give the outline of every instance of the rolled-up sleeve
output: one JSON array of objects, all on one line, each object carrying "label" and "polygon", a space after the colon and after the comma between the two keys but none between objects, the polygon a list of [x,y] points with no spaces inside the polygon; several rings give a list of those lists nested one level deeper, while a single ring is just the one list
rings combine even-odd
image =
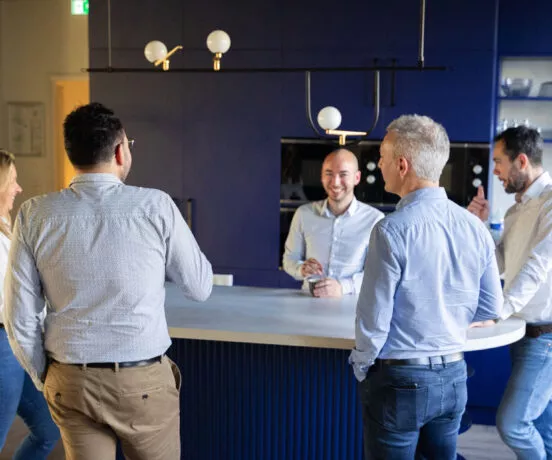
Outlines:
[{"label": "rolled-up sleeve", "polygon": [[285,249],[283,257],[283,267],[285,272],[297,280],[303,280],[303,277],[301,273],[301,267],[305,260],[305,241],[302,228],[301,209],[299,208],[295,213],[292,219],[289,232],[285,244]]},{"label": "rolled-up sleeve", "polygon": [[521,311],[535,295],[542,285],[546,282],[548,275],[552,269],[552,202],[548,202],[537,223],[537,230],[533,248],[529,253],[521,268],[504,293],[504,307],[500,316],[503,320],[514,314]]}]

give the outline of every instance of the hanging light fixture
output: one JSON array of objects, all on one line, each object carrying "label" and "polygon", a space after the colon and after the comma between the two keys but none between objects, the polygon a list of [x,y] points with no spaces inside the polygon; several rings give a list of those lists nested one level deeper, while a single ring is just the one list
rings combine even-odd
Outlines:
[{"label": "hanging light fixture", "polygon": [[164,71],[169,71],[170,62],[168,58],[173,55],[177,51],[183,48],[179,45],[174,47],[170,52],[167,52],[167,46],[162,42],[157,40],[153,40],[146,44],[144,51],[144,54],[147,60],[157,66],[161,64]]},{"label": "hanging light fixture", "polygon": [[[261,68],[257,67],[249,68],[235,68],[225,69],[223,73],[304,73],[306,90],[306,116],[309,124],[318,137],[333,136],[338,136],[340,145],[346,145],[348,135],[357,138],[354,143],[359,142],[368,136],[378,123],[380,112],[380,71],[390,71],[392,80],[391,93],[391,104],[394,105],[395,93],[395,73],[401,71],[447,71],[447,66],[426,66],[424,53],[425,41],[426,0],[420,0],[419,45],[417,66],[397,66],[394,59],[392,66],[383,66],[379,65],[355,67],[320,67],[316,68],[302,67],[281,68],[273,67]],[[317,116],[318,125],[323,128],[321,133],[314,123],[311,110],[311,72],[373,72],[374,76],[373,97],[373,123],[367,131],[337,130],[341,123],[341,114],[337,108],[329,106],[322,109]],[[217,72],[221,70],[221,57],[230,49],[231,43],[230,35],[222,30],[213,30],[206,39],[206,46],[213,55],[213,68],[176,68],[173,72],[198,73]],[[154,40],[146,44],[144,51],[145,58],[157,67],[161,64],[164,71],[168,71],[170,64],[169,58],[177,51],[183,48],[180,44],[168,51],[166,46],[162,41]],[[107,0],[108,4],[108,66],[103,68],[90,68],[82,70],[89,72],[157,72],[153,69],[139,68],[113,68],[112,63],[111,40],[111,0]]]},{"label": "hanging light fixture", "polygon": [[367,132],[338,130],[337,128],[340,126],[342,118],[340,111],[336,108],[331,106],[327,106],[320,110],[317,117],[318,125],[324,130],[326,134],[339,136],[339,145],[346,145],[346,136],[365,136]]},{"label": "hanging light fixture", "polygon": [[215,30],[208,35],[206,42],[208,49],[214,54],[213,61],[213,70],[218,71],[220,70],[220,62],[222,55],[228,51],[231,44],[231,40],[229,35],[225,31],[221,30]]},{"label": "hanging light fixture", "polygon": [[[167,51],[166,45],[162,42],[158,40],[154,40],[147,43],[144,49],[144,54],[147,60],[157,66],[161,64],[164,71],[168,71],[170,64],[169,57],[173,55],[176,51],[183,49],[181,45],[175,46],[171,51]],[[213,54],[213,70],[218,71],[220,70],[220,62],[222,55],[229,50],[231,43],[230,37],[224,30],[215,30],[208,35],[206,42],[207,47]]]}]

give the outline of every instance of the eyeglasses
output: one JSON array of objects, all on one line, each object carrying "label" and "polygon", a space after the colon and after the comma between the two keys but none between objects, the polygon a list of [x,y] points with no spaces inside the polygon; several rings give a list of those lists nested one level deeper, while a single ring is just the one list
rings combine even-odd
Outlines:
[{"label": "eyeglasses", "polygon": [[128,138],[128,143],[130,151],[131,150],[133,149],[135,143],[135,139],[131,138]]}]

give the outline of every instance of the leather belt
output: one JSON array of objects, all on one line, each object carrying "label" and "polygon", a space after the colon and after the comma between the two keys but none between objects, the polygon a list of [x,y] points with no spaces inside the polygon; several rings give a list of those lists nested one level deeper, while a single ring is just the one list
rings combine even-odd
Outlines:
[{"label": "leather belt", "polygon": [[462,352],[446,355],[436,356],[419,358],[403,359],[376,359],[375,364],[378,364],[382,366],[394,366],[417,365],[442,365],[446,364],[460,361],[464,359],[464,355]]},{"label": "leather belt", "polygon": [[526,327],[526,336],[532,338],[536,338],[543,334],[550,333],[552,332],[552,324],[547,324],[535,325],[527,324]]},{"label": "leather belt", "polygon": [[4,329],[5,327],[3,323],[0,323],[0,329]]},{"label": "leather belt", "polygon": [[158,356],[150,359],[136,361],[122,362],[116,363],[112,362],[98,363],[88,363],[84,364],[76,363],[61,363],[53,358],[52,361],[58,363],[66,365],[77,366],[83,368],[111,368],[116,370],[118,368],[143,367],[157,362],[161,362],[163,355]]}]

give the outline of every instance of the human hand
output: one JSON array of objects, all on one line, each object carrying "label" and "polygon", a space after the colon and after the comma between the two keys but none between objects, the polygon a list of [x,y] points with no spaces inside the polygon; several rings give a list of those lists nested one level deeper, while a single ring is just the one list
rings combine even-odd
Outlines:
[{"label": "human hand", "polygon": [[485,199],[485,195],[484,191],[483,186],[479,186],[477,194],[472,200],[468,206],[467,210],[478,217],[484,222],[488,220],[490,209],[488,200]]},{"label": "human hand", "polygon": [[335,279],[329,278],[325,278],[317,283],[312,294],[316,297],[341,297],[343,294],[343,290],[341,285],[339,281]]},{"label": "human hand", "polygon": [[496,321],[492,320],[487,320],[485,321],[474,322],[469,325],[469,328],[485,327],[489,327],[494,325]]},{"label": "human hand", "polygon": [[301,276],[305,277],[313,275],[323,275],[323,268],[321,264],[317,260],[313,258],[309,258],[302,264],[301,269]]}]

